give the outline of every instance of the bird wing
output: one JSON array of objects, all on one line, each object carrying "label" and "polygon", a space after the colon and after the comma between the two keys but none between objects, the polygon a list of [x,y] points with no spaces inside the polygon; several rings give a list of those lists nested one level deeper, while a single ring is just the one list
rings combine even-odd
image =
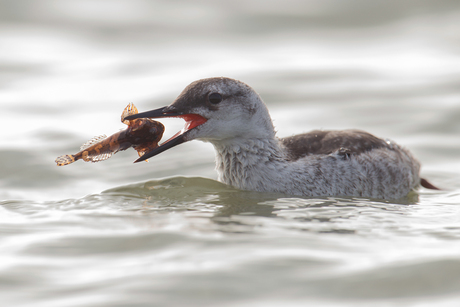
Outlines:
[{"label": "bird wing", "polygon": [[325,131],[321,130],[316,130],[311,132],[284,138],[280,140],[282,144],[286,149],[290,160],[297,160],[307,155],[324,154],[330,154],[336,152],[342,153],[348,155],[356,155],[375,149],[389,146],[386,141],[366,132],[358,130]]}]

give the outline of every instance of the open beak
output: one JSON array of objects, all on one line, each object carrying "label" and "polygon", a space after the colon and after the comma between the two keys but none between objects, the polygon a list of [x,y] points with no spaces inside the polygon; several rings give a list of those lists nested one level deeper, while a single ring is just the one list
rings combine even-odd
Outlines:
[{"label": "open beak", "polygon": [[135,163],[143,161],[163,152],[175,146],[188,141],[186,137],[189,131],[206,122],[208,120],[200,115],[194,114],[185,114],[173,110],[169,107],[164,107],[157,109],[136,114],[129,116],[124,119],[129,120],[140,118],[167,118],[176,117],[184,119],[186,122],[185,127],[168,140],[163,143],[158,147],[146,153],[142,156],[133,162]]}]

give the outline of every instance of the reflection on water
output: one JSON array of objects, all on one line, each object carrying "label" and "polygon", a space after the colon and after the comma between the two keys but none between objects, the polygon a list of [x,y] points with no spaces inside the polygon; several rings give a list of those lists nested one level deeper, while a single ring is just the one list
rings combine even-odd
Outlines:
[{"label": "reflection on water", "polygon": [[[100,295],[109,303],[121,300],[129,305],[135,292],[147,295],[141,303],[147,305],[153,294],[163,304],[181,305],[185,299],[172,294],[178,291],[190,299],[205,304],[228,300],[235,302],[255,298],[262,303],[269,298],[275,301],[287,295],[293,305],[296,301],[349,300],[351,304],[368,300],[397,302],[401,299],[422,300],[434,295],[448,299],[458,291],[456,271],[458,250],[459,227],[455,227],[459,211],[457,204],[444,204],[442,216],[436,204],[423,197],[416,204],[410,205],[350,198],[289,198],[285,196],[239,191],[209,179],[176,177],[168,179],[143,182],[115,188],[81,198],[47,202],[5,201],[1,203],[2,213],[9,220],[2,223],[2,234],[8,247],[3,254],[1,285],[16,283],[28,287],[31,301],[46,296],[46,301],[65,300],[70,292]],[[6,296],[14,302],[19,297],[11,293]],[[203,288],[210,292],[203,297]]]},{"label": "reflection on water", "polygon": [[[3,111],[0,144],[0,247],[0,291],[3,303],[12,306],[297,306],[312,305],[339,306],[458,306],[459,290],[459,257],[460,102],[459,3],[447,0],[431,0],[418,3],[399,1],[324,0],[252,1],[170,1],[122,0],[107,1],[65,0],[0,0],[0,101]],[[432,191],[421,189],[396,202],[351,198],[304,198],[240,191],[215,181],[213,146],[198,142],[185,143],[145,163],[131,164],[137,155],[129,150],[101,163],[77,163],[57,169],[53,159],[74,150],[95,135],[110,134],[122,128],[118,115],[130,101],[142,111],[167,105],[194,79],[222,75],[243,80],[255,88],[267,103],[280,137],[317,129],[359,128],[406,145],[423,164],[422,175],[444,190]],[[165,139],[181,129],[183,121],[165,120]]]}]

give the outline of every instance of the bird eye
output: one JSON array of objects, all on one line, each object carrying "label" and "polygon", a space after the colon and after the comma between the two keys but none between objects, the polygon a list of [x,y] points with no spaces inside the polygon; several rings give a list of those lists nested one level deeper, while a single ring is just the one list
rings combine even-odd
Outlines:
[{"label": "bird eye", "polygon": [[210,93],[208,97],[209,101],[213,104],[217,104],[221,102],[222,101],[222,97],[221,94],[217,93]]}]

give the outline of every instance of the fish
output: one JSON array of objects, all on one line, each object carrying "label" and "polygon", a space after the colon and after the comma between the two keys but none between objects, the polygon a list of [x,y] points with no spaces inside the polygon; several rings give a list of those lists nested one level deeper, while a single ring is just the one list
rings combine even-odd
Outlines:
[{"label": "fish", "polygon": [[104,135],[97,136],[82,145],[79,152],[73,155],[62,155],[55,159],[57,166],[62,166],[70,164],[80,159],[86,162],[96,162],[103,161],[109,158],[114,154],[132,147],[138,152],[140,158],[146,153],[158,147],[158,143],[161,139],[165,129],[164,125],[157,121],[144,118],[127,120],[126,117],[137,114],[138,110],[131,102],[124,110],[121,116],[121,122],[129,126],[124,130],[120,131],[108,137]]}]

